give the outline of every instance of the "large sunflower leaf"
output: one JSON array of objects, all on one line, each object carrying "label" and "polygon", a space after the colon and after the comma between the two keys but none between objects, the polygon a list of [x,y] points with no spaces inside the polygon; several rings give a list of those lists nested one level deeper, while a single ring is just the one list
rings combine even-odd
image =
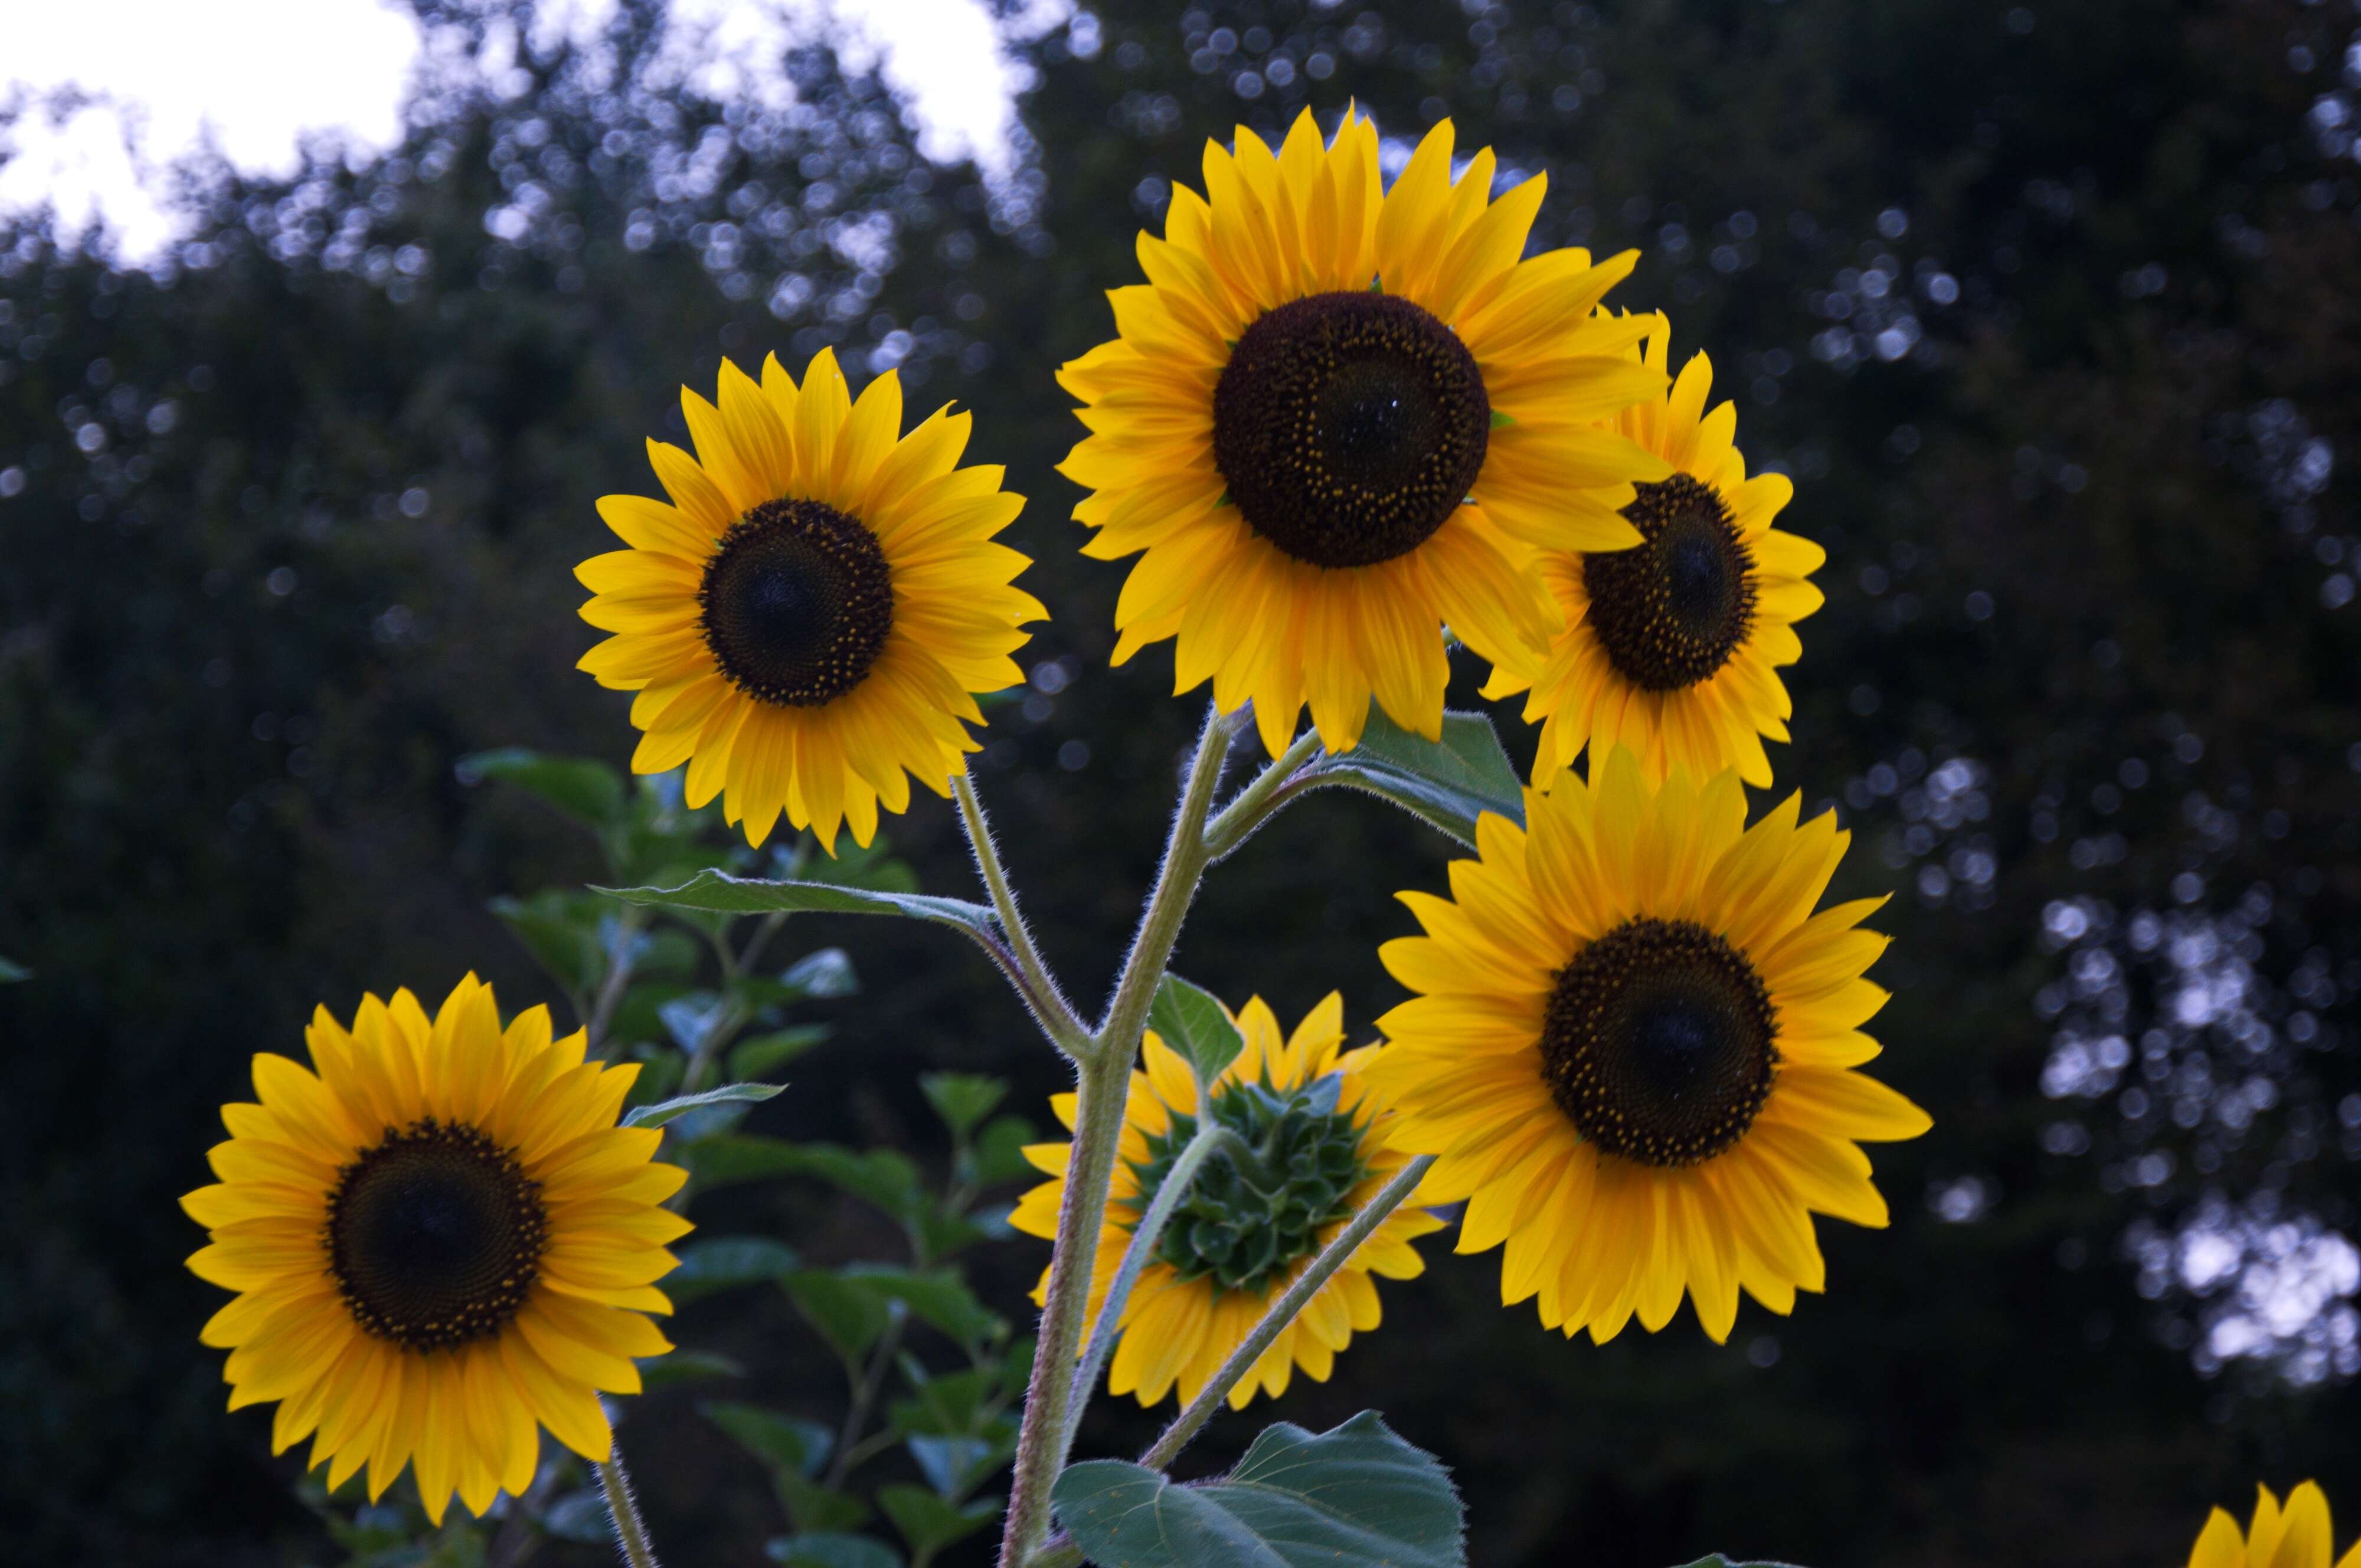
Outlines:
[{"label": "large sunflower leaf", "polygon": [[821,882],[742,878],[708,868],[677,887],[600,888],[595,890],[637,905],[739,915],[804,912],[865,915],[897,915],[941,923],[983,939],[996,940],[993,913],[987,907],[968,902],[898,892],[849,887]]},{"label": "large sunflower leaf", "polygon": [[1379,795],[1465,844],[1474,845],[1476,818],[1487,811],[1522,824],[1522,786],[1487,715],[1470,712],[1444,712],[1438,741],[1400,729],[1373,705],[1358,746],[1342,754],[1323,754],[1304,770],[1320,783],[1347,785]]},{"label": "large sunflower leaf", "polygon": [[1051,1492],[1060,1522],[1098,1568],[1461,1568],[1466,1563],[1463,1505],[1442,1464],[1392,1433],[1375,1412],[1365,1412],[1326,1433],[1313,1434],[1290,1422],[1265,1428],[1230,1475],[1207,1483],[1182,1486],[1152,1470],[1121,1461],[1089,1461],[1072,1465],[1058,1478]]}]

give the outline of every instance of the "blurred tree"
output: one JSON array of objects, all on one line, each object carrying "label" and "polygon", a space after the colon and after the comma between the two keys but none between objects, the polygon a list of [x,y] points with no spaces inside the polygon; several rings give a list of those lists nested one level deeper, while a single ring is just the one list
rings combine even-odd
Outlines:
[{"label": "blurred tree", "polygon": [[[0,1482],[32,1561],[258,1562],[312,1540],[257,1417],[221,1415],[200,1287],[177,1270],[195,1234],[170,1212],[254,1048],[289,1049],[312,1003],[483,968],[522,1001],[536,981],[482,905],[494,892],[584,874],[574,845],[451,773],[460,754],[502,743],[626,754],[620,705],[580,675],[570,564],[602,546],[591,499],[646,486],[642,436],[679,437],[672,385],[836,342],[858,375],[898,364],[917,402],[960,397],[1033,508],[1016,528],[1051,610],[1025,700],[997,709],[980,767],[1049,950],[1087,992],[1115,961],[1195,702],[1162,700],[1169,652],[1105,671],[1118,570],[1080,560],[1056,464],[1078,432],[1050,372],[1107,334],[1104,301],[1207,137],[1362,102],[1405,145],[1440,116],[1553,186],[1536,242],[1647,251],[1620,303],[1674,312],[1676,353],[1709,348],[1750,458],[1796,477],[1793,526],[1829,547],[1780,785],[1839,806],[1863,845],[1851,892],[1892,885],[1888,1075],[1936,1113],[1936,1134],[1880,1161],[1894,1231],[1828,1236],[1832,1289],[1784,1322],[1750,1310],[1726,1349],[1693,1331],[1566,1347],[1491,1304],[1486,1270],[1450,1266],[1389,1300],[1386,1338],[1283,1412],[1317,1428],[1368,1405],[1459,1467],[1483,1563],[1675,1562],[1711,1543],[1827,1563],[2160,1563],[2257,1476],[2361,1476],[2350,1241],[2361,1136],[2361,642],[2349,455],[2361,450],[2351,17],[2295,0],[2013,5],[2003,0],[1401,5],[1100,3],[1018,47],[1035,74],[1010,176],[928,164],[899,104],[819,44],[793,60],[794,103],[715,102],[665,56],[663,6],[629,4],[594,43],[534,50],[522,5],[422,5],[444,46],[402,148],[352,164],[324,149],[291,181],[203,180],[191,238],[154,274],[115,269],[36,223],[0,235],[0,948],[38,976],[0,992],[21,1128],[0,1160],[12,1255],[0,1273]],[[1374,948],[1405,927],[1391,892],[1439,882],[1442,856],[1380,805],[1320,801],[1215,877],[1178,960],[1209,987],[1299,1009],[1337,984],[1358,1027],[1393,999]],[[841,938],[898,983],[869,1000],[761,1125],[920,1138],[919,1066],[991,1067],[1041,1092],[1056,1080],[977,965],[917,936],[862,929]],[[658,1534],[688,1561],[756,1551],[761,1479],[681,1418],[644,1474]],[[782,1399],[830,1376],[827,1352],[726,1298],[695,1309]],[[930,885],[960,884],[957,837],[930,806],[898,833]],[[782,1206],[808,1256],[855,1246],[857,1212]],[[1104,1411],[1083,1441],[1120,1450],[1148,1425]],[[1013,1310],[1034,1259],[987,1283]]]}]

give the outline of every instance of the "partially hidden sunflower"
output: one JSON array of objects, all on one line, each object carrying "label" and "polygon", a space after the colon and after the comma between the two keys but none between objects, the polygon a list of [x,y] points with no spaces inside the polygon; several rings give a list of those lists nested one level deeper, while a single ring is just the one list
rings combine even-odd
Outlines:
[{"label": "partially hidden sunflower", "polygon": [[1543,1323],[1604,1342],[1634,1316],[1651,1332],[1667,1323],[1687,1293],[1708,1335],[1727,1339],[1742,1289],[1776,1312],[1790,1311],[1797,1289],[1821,1290],[1825,1275],[1809,1213],[1882,1227],[1888,1215],[1858,1141],[1913,1138],[1929,1119],[1901,1095],[1854,1070],[1880,1049],[1861,1029],[1887,994],[1861,976],[1886,941],[1859,926],[1883,900],[1866,898],[1812,913],[1849,840],[1828,814],[1798,826],[1795,795],[1748,828],[1743,789],[1734,770],[1697,784],[1677,768],[1657,787],[1620,747],[1589,783],[1573,775],[1525,795],[1526,827],[1488,814],[1477,821],[1478,859],[1451,864],[1452,899],[1402,893],[1426,934],[1387,942],[1380,958],[1414,996],[1378,1020],[1388,1042],[1364,1072],[1397,1108],[1388,1136],[1400,1150],[1440,1157],[1418,1195],[1422,1202],[1466,1201],[1458,1251],[1503,1246],[1503,1302],[1535,1297]]},{"label": "partially hidden sunflower", "polygon": [[[2233,1515],[2219,1508],[2213,1509],[2190,1557],[2188,1568],[2331,1568],[2334,1552],[2331,1510],[2318,1484],[2307,1480],[2290,1493],[2284,1507],[2268,1487],[2257,1486],[2257,1499],[2248,1530],[2242,1533]],[[2334,1568],[2361,1568],[2361,1541],[2356,1541]]]},{"label": "partially hidden sunflower", "polygon": [[1028,640],[1020,626],[1047,615],[1038,599],[1011,585],[1029,560],[993,539],[1019,511],[1023,498],[1002,491],[999,466],[960,466],[972,420],[946,406],[905,435],[898,375],[883,372],[852,401],[832,351],[819,351],[798,385],[772,356],[759,383],[725,359],[714,403],[684,388],[683,407],[697,455],[651,440],[650,459],[671,501],[620,495],[601,498],[599,514],[630,548],[584,561],[576,576],[595,596],[580,611],[588,623],[614,633],[579,661],[605,686],[636,692],[631,718],[644,733],[631,762],[638,773],[662,773],[686,762],[686,798],[695,806],[723,794],[726,817],[760,845],[782,815],[831,850],[840,822],[864,848],[872,842],[880,811],[906,810],[911,777],[943,795],[977,744],[964,726],[983,721],[973,695],[1001,690],[1022,679],[1011,653]]},{"label": "partially hidden sunflower", "polygon": [[1375,126],[1350,110],[1328,145],[1307,111],[1276,152],[1242,126],[1234,151],[1208,143],[1202,195],[1176,185],[1161,238],[1142,233],[1137,249],[1148,282],[1111,291],[1118,335],[1060,370],[1089,432],[1060,470],[1093,492],[1074,511],[1094,532],[1084,553],[1109,561],[1144,552],[1120,594],[1114,663],[1162,639],[1175,639],[1176,693],[1213,680],[1215,705],[1225,713],[1250,700],[1271,753],[1286,747],[1306,703],[1325,748],[1339,752],[1356,744],[1372,698],[1400,727],[1435,738],[1449,670],[1441,625],[1492,661],[1539,664],[1559,614],[1526,563],[1532,549],[1609,551],[1641,542],[1623,514],[1636,482],[1664,478],[1666,463],[1600,422],[1659,389],[1663,375],[1630,354],[1654,318],[1600,315],[1594,307],[1636,262],[1636,251],[1597,263],[1579,248],[1522,257],[1546,181],[1536,174],[1493,201],[1494,153],[1480,149],[1454,181],[1454,126],[1439,122],[1384,191]]},{"label": "partially hidden sunflower", "polygon": [[500,1491],[522,1496],[536,1472],[539,1423],[585,1459],[608,1459],[611,1434],[597,1392],[638,1393],[635,1361],[672,1348],[647,1315],[672,1310],[654,1284],[677,1261],[665,1246],[690,1225],[660,1205],[685,1182],[683,1169],[652,1162],[661,1134],[615,1124],[638,1069],[586,1062],[582,1033],[554,1041],[548,1010],[535,1006],[501,1028],[492,990],[468,975],[431,1019],[410,991],[363,998],[349,1031],[321,1007],[306,1032],[313,1069],[274,1053],[254,1058],[255,1102],[224,1106],[229,1138],[208,1154],[218,1181],[181,1199],[211,1240],[187,1261],[197,1276],[239,1294],[203,1326],[203,1343],[226,1350],[230,1409],[275,1400],[274,1453],[312,1436],[311,1465],[327,1463],[333,1489],[367,1464],[373,1502],[410,1463],[426,1511],[438,1524],[454,1492],[479,1516]]},{"label": "partially hidden sunflower", "polygon": [[[1210,1114],[1246,1141],[1261,1169],[1249,1172],[1218,1152],[1204,1162],[1126,1302],[1109,1389],[1152,1407],[1177,1386],[1182,1401],[1192,1400],[1303,1268],[1408,1158],[1387,1146],[1382,1135],[1391,1113],[1363,1075],[1376,1047],[1343,1050],[1342,997],[1331,992],[1288,1035],[1259,996],[1235,1014],[1245,1045],[1213,1085]],[[1382,1314],[1374,1277],[1413,1278],[1424,1266],[1411,1242],[1442,1225],[1423,1210],[1404,1206],[1382,1223],[1318,1291],[1227,1397],[1233,1409],[1244,1409],[1258,1392],[1283,1395],[1296,1368],[1323,1382],[1355,1332],[1376,1329]],[[1142,1066],[1132,1072],[1111,1202],[1098,1244],[1087,1314],[1094,1323],[1137,1223],[1203,1116],[1190,1065],[1148,1030]],[[1025,1152],[1051,1179],[1026,1193],[1011,1217],[1017,1230],[1054,1237],[1071,1145],[1044,1143]],[[1076,1096],[1054,1096],[1053,1111],[1071,1128]],[[1049,1270],[1035,1296],[1045,1300]]]},{"label": "partially hidden sunflower", "polygon": [[[1665,392],[1618,412],[1608,424],[1672,466],[1669,477],[1642,483],[1623,513],[1643,537],[1639,547],[1609,552],[1550,551],[1541,556],[1540,570],[1565,616],[1538,674],[1503,665],[1483,691],[1490,698],[1530,689],[1524,718],[1543,723],[1533,777],[1543,784],[1562,774],[1587,745],[1596,756],[1625,745],[1652,779],[1679,766],[1700,779],[1733,765],[1748,784],[1768,787],[1773,778],[1763,739],[1785,740],[1792,703],[1776,670],[1801,656],[1794,624],[1820,607],[1824,596],[1806,579],[1826,559],[1821,547],[1772,525],[1794,493],[1790,480],[1775,472],[1749,476],[1734,440],[1737,411],[1727,400],[1707,411],[1712,366],[1703,352],[1692,356]],[[1666,368],[1670,332],[1659,320],[1644,345],[1644,363],[1660,374]]]}]

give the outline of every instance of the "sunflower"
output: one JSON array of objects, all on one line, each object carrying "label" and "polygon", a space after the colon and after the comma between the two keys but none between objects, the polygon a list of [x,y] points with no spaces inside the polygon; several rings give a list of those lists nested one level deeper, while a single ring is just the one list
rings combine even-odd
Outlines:
[{"label": "sunflower", "polygon": [[[1193,1399],[1312,1258],[1407,1160],[1381,1137],[1391,1114],[1362,1074],[1377,1047],[1343,1051],[1342,997],[1331,992],[1285,1037],[1271,1009],[1257,996],[1235,1015],[1245,1045],[1214,1084],[1212,1114],[1257,1150],[1263,1170],[1248,1173],[1219,1153],[1203,1164],[1125,1305],[1109,1390],[1154,1406],[1177,1384],[1182,1402]],[[1227,1399],[1241,1409],[1260,1391],[1283,1395],[1296,1367],[1322,1382],[1355,1332],[1376,1329],[1382,1314],[1373,1275],[1409,1279],[1424,1269],[1411,1241],[1442,1226],[1422,1210],[1405,1206],[1382,1223],[1272,1343]],[[1141,1069],[1132,1071],[1111,1204],[1099,1240],[1087,1314],[1094,1321],[1140,1218],[1199,1124],[1195,1081],[1187,1062],[1148,1030]],[[1053,1238],[1071,1145],[1045,1143],[1025,1152],[1051,1179],[1026,1193],[1011,1217],[1017,1230]],[[1054,1096],[1054,1112],[1071,1128],[1076,1097]],[[1035,1299],[1046,1299],[1048,1269]]]},{"label": "sunflower", "polygon": [[274,1453],[313,1435],[312,1466],[329,1461],[332,1489],[367,1463],[373,1502],[412,1460],[424,1507],[438,1525],[454,1492],[479,1516],[500,1490],[522,1496],[536,1472],[537,1420],[574,1452],[597,1462],[609,1456],[611,1433],[596,1391],[638,1392],[634,1361],[672,1348],[647,1315],[672,1310],[653,1283],[676,1263],[664,1245],[690,1227],[659,1205],[684,1183],[684,1170],[650,1161],[662,1135],[615,1124],[638,1068],[586,1063],[582,1032],[554,1042],[548,1010],[535,1006],[501,1029],[492,990],[469,974],[431,1020],[409,990],[364,998],[349,1032],[320,1007],[306,1033],[313,1069],[273,1053],[253,1058],[257,1102],[224,1107],[230,1139],[209,1151],[218,1182],[185,1195],[181,1205],[211,1235],[188,1264],[202,1278],[240,1293],[203,1326],[203,1343],[228,1351],[229,1408],[275,1400]]},{"label": "sunflower", "polygon": [[[1562,773],[1588,745],[1596,755],[1626,745],[1653,780],[1676,765],[1701,778],[1734,765],[1747,784],[1767,788],[1773,780],[1762,737],[1785,741],[1792,703],[1775,670],[1801,656],[1793,624],[1820,608],[1823,595],[1806,579],[1826,560],[1820,546],[1771,526],[1794,492],[1789,479],[1773,472],[1750,477],[1732,441],[1737,411],[1727,400],[1707,412],[1712,366],[1703,352],[1692,356],[1666,393],[1623,411],[1608,423],[1673,466],[1669,477],[1640,484],[1624,514],[1643,536],[1640,548],[1603,553],[1547,551],[1539,567],[1565,618],[1539,674],[1501,666],[1483,691],[1490,698],[1531,689],[1523,717],[1543,724],[1533,776],[1545,782]],[[1650,332],[1642,361],[1660,375],[1667,367],[1669,330],[1660,323]]]},{"label": "sunflower", "polygon": [[[2334,1552],[2330,1508],[2319,1486],[2310,1480],[2294,1488],[2283,1509],[2270,1489],[2258,1486],[2256,1508],[2249,1529],[2242,1534],[2232,1514],[2214,1508],[2191,1553],[2188,1568],[2330,1568]],[[2361,1568],[2361,1541],[2356,1541],[2334,1568]]]},{"label": "sunflower", "polygon": [[584,561],[576,576],[595,596],[580,611],[588,623],[614,633],[579,661],[604,686],[637,692],[631,718],[644,733],[631,762],[636,772],[661,773],[687,762],[686,800],[697,806],[724,792],[726,817],[761,845],[784,810],[794,828],[810,827],[830,853],[840,821],[864,848],[873,840],[879,809],[906,810],[911,776],[942,795],[977,746],[961,721],[983,722],[972,695],[1005,689],[1022,678],[1010,654],[1028,639],[1018,627],[1047,615],[1039,602],[1010,583],[1030,562],[992,538],[1018,514],[1023,498],[1002,491],[1000,466],[958,466],[972,420],[945,407],[904,436],[897,374],[879,374],[854,403],[831,350],[819,351],[798,388],[773,355],[758,383],[725,359],[714,404],[684,388],[683,407],[697,455],[651,440],[650,459],[672,503],[627,495],[601,498],[600,516],[631,547]]},{"label": "sunflower", "polygon": [[1913,1138],[1930,1123],[1901,1095],[1852,1070],[1880,1049],[1861,1029],[1887,994],[1861,976],[1886,940],[1858,927],[1883,900],[1865,899],[1811,913],[1849,840],[1828,814],[1798,826],[1795,795],[1747,828],[1743,789],[1734,770],[1697,785],[1679,768],[1652,786],[1628,750],[1616,749],[1591,784],[1572,774],[1525,796],[1526,828],[1489,814],[1477,822],[1478,859],[1451,865],[1452,900],[1402,893],[1427,934],[1386,943],[1382,961],[1416,995],[1378,1021],[1389,1042],[1364,1073],[1397,1107],[1389,1139],[1402,1151],[1440,1156],[1419,1196],[1423,1202],[1468,1201],[1457,1250],[1476,1252],[1504,1243],[1503,1302],[1536,1296],[1543,1323],[1608,1340],[1635,1314],[1651,1332],[1669,1321],[1686,1290],[1708,1333],[1722,1342],[1732,1329],[1740,1288],[1778,1313],[1825,1282],[1810,1212],[1883,1227],[1888,1213],[1856,1141]]},{"label": "sunflower", "polygon": [[1440,623],[1493,662],[1540,663],[1559,614],[1525,564],[1532,548],[1611,551],[1641,541],[1620,510],[1668,466],[1601,421],[1660,389],[1662,374],[1629,354],[1654,318],[1598,314],[1599,299],[1635,265],[1636,251],[1598,264],[1577,248],[1521,259],[1546,181],[1538,174],[1491,201],[1496,157],[1481,149],[1453,181],[1454,127],[1446,119],[1428,133],[1389,191],[1381,191],[1376,128],[1349,110],[1329,146],[1307,111],[1276,153],[1242,126],[1233,151],[1207,145],[1204,195],[1175,186],[1163,236],[1137,240],[1147,282],[1111,292],[1118,334],[1060,371],[1089,431],[1060,470],[1093,492],[1074,513],[1095,532],[1084,553],[1109,561],[1144,551],[1117,603],[1117,665],[1148,643],[1175,638],[1176,693],[1211,680],[1223,712],[1251,700],[1267,747],[1283,751],[1305,703],[1329,751],[1356,745],[1372,696],[1396,724],[1435,738],[1449,670]]}]

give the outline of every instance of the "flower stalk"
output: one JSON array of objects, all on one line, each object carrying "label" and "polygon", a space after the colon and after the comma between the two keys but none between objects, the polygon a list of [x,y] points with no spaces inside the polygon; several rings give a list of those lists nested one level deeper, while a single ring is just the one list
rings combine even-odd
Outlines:
[{"label": "flower stalk", "polygon": [[978,871],[986,884],[1021,994],[1044,1033],[1065,1055],[1077,1058],[1092,1045],[1092,1033],[1076,1014],[1039,954],[1016,904],[1014,891],[998,854],[983,808],[969,776],[962,772],[952,778],[954,792]]},{"label": "flower stalk", "polygon": [[[1205,1160],[1216,1153],[1226,1153],[1234,1158],[1252,1158],[1239,1135],[1207,1115],[1179,1156],[1137,1225],[1115,1276],[1104,1299],[1084,1354],[1076,1371],[1070,1399],[1074,1409],[1081,1410],[1113,1352],[1129,1295],[1158,1246],[1163,1232]],[[1061,1469],[1080,1424],[1078,1420],[1068,1423],[1065,1444],[1057,1457]]]},{"label": "flower stalk", "polygon": [[1000,1560],[1003,1568],[1017,1568],[1048,1534],[1049,1489],[1071,1443],[1079,1404],[1073,1395],[1094,1262],[1095,1242],[1103,1223],[1123,1126],[1129,1073],[1151,1002],[1208,861],[1204,828],[1231,743],[1248,718],[1243,710],[1233,715],[1209,714],[1188,771],[1161,866],[1104,1016],[1077,1059],[1078,1083],[1074,1135],[1035,1357],[1016,1452]]},{"label": "flower stalk", "polygon": [[643,1521],[637,1510],[627,1473],[621,1462],[619,1448],[611,1448],[609,1459],[598,1463],[599,1479],[622,1557],[628,1568],[658,1568]]}]

